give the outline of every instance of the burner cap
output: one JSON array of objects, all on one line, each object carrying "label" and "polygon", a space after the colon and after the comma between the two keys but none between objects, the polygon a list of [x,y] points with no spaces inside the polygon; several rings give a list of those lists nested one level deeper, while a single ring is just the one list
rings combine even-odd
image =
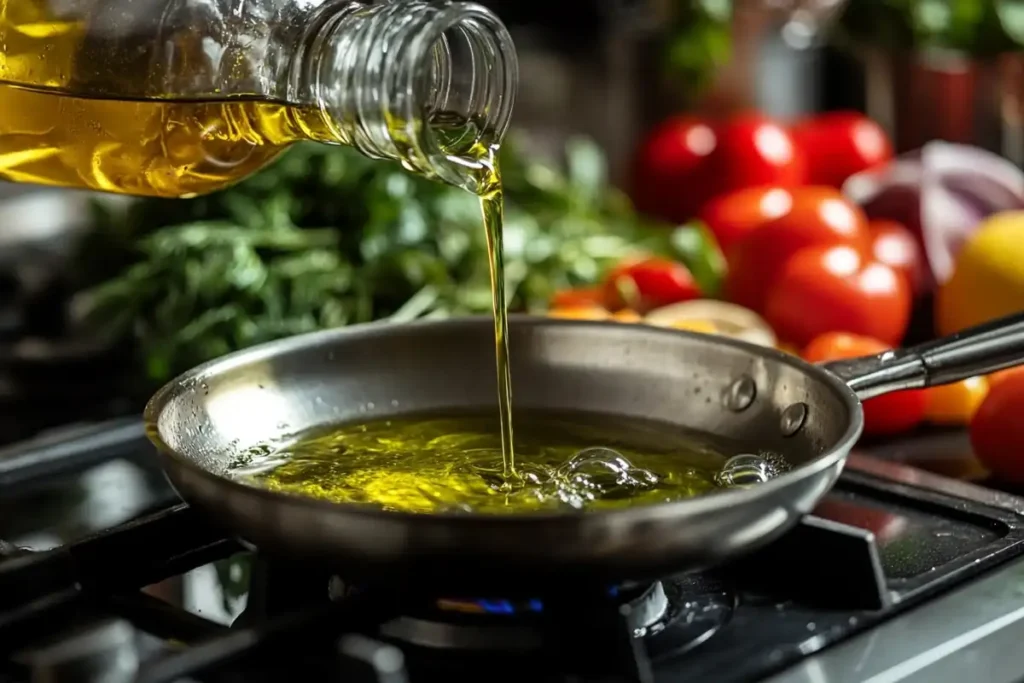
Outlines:
[{"label": "burner cap", "polygon": [[[592,627],[587,616],[574,613],[573,605],[590,612],[604,609],[592,602],[568,603],[564,600],[440,599],[425,609],[405,615],[383,625],[380,634],[396,641],[428,648],[477,651],[529,653],[555,644],[550,640],[566,629],[580,630]],[[609,621],[603,625],[620,624],[635,638],[646,640],[653,656],[675,652],[705,640],[729,619],[735,602],[732,593],[701,578],[683,578],[656,582],[642,589],[622,589],[609,591],[607,606]]]}]

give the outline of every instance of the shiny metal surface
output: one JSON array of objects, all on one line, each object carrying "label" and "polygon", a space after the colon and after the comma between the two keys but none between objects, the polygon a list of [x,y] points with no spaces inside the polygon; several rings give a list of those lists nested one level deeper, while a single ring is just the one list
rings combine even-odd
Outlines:
[{"label": "shiny metal surface", "polygon": [[854,452],[848,459],[847,469],[918,487],[922,489],[939,492],[1024,515],[1024,498],[968,482],[954,479],[900,463]]},{"label": "shiny metal surface", "polygon": [[[781,352],[726,339],[645,326],[513,317],[510,336],[516,406],[538,409],[570,409],[651,419],[741,440],[754,452],[766,449],[786,454],[794,469],[764,484],[671,503],[606,512],[495,516],[464,514],[410,515],[329,503],[252,488],[223,476],[232,460],[254,446],[324,423],[432,410],[489,406],[495,403],[492,326],[489,318],[359,326],[291,338],[236,353],[199,367],[168,384],[153,397],[146,409],[147,431],[161,452],[169,479],[188,502],[211,513],[211,519],[265,550],[335,562],[377,578],[387,571],[470,590],[494,580],[528,590],[531,581],[584,573],[598,580],[642,578],[717,564],[772,541],[810,510],[832,486],[863,426],[858,396],[836,375]],[[958,354],[940,376],[947,381],[974,371],[992,343]],[[1019,318],[1004,322],[1008,340],[1000,358],[1012,349],[1024,360]],[[735,405],[735,382],[754,383],[753,400]],[[889,352],[868,363],[875,378],[895,356]],[[927,362],[913,364],[921,384],[931,382]],[[800,425],[793,429],[793,404],[802,404]],[[919,358],[934,358],[943,347],[929,346]],[[969,350],[970,334],[951,340]],[[847,371],[843,379],[856,383],[857,377]]]},{"label": "shiny metal surface", "polygon": [[[1019,683],[1023,672],[1020,648],[1007,645],[1024,639],[1024,559],[1017,559],[981,578],[882,624],[865,633],[810,657],[769,679],[767,683],[957,683],[970,680],[992,683]],[[862,472],[1019,513],[1024,512],[1024,499],[1006,493],[951,479],[897,463],[855,453],[848,458],[847,469]]]},{"label": "shiny metal surface", "polygon": [[846,381],[862,400],[893,391],[951,383],[973,376],[990,373],[1020,364],[1024,353],[1024,314],[1016,314],[965,331],[952,336],[910,348],[887,352],[881,355],[828,363],[828,369]]}]

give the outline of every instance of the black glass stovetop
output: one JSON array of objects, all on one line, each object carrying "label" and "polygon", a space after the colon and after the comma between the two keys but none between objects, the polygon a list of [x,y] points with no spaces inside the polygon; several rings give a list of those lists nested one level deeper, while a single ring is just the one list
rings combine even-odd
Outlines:
[{"label": "black glass stovetop", "polygon": [[277,681],[281,680],[412,683],[443,675],[448,681],[664,681],[757,681],[1023,552],[1024,519],[997,504],[999,495],[900,467],[879,477],[853,464],[815,514],[776,544],[735,565],[704,574],[666,578],[655,583],[587,591],[576,585],[551,586],[544,596],[444,596],[411,594],[400,586],[347,586],[342,571],[298,566],[286,559],[249,553],[175,498],[158,469],[138,422],[127,420],[60,432],[31,444],[0,450],[0,681],[148,681]]}]

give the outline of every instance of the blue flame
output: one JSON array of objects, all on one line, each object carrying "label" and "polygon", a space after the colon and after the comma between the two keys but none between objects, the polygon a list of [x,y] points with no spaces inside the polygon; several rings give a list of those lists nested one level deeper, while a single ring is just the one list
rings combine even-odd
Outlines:
[{"label": "blue flame", "polygon": [[513,614],[517,612],[516,608],[509,600],[480,600],[476,603],[486,612],[494,614]]},{"label": "blue flame", "polygon": [[[542,600],[538,599],[533,599],[523,602],[517,602],[501,599],[492,599],[488,600],[477,600],[473,603],[487,614],[492,614],[511,615],[525,613],[540,613],[544,611],[544,605]],[[618,596],[620,592],[618,586],[612,586],[608,592],[609,596],[613,598]]]}]

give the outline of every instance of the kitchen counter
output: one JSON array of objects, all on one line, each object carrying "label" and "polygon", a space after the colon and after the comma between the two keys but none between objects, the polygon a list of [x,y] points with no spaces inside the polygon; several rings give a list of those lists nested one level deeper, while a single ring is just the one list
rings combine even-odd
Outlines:
[{"label": "kitchen counter", "polygon": [[1016,559],[985,577],[931,601],[846,642],[806,659],[794,667],[769,679],[770,683],[960,683],[971,680],[993,683],[1015,683],[1024,679],[1024,650],[1019,646],[1024,640],[1024,559]]}]

